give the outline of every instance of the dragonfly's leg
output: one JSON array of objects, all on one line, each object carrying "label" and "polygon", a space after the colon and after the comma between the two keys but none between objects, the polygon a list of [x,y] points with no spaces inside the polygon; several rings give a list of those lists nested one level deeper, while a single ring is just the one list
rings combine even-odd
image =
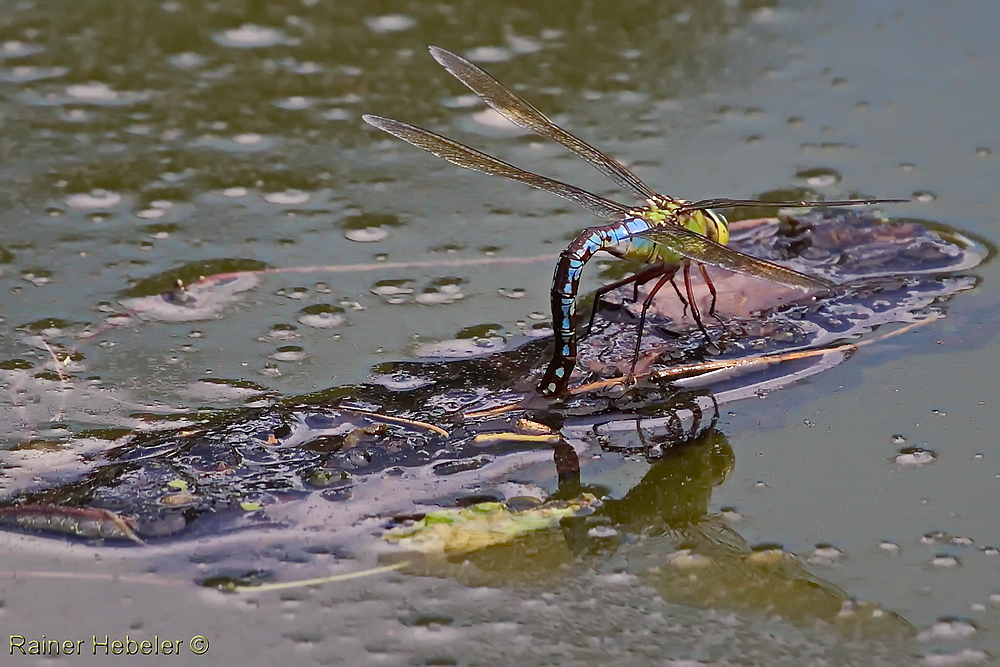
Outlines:
[{"label": "dragonfly's leg", "polygon": [[636,341],[633,356],[628,374],[626,380],[626,384],[631,384],[639,357],[643,333],[648,310],[653,300],[658,292],[668,281],[672,282],[677,269],[676,265],[668,268],[664,267],[662,270],[662,275],[659,280],[647,295],[643,302],[636,334]]},{"label": "dragonfly's leg", "polygon": [[664,270],[662,263],[658,263],[644,268],[640,271],[628,277],[603,286],[599,288],[595,291],[593,304],[588,324],[586,331],[581,334],[581,338],[589,336],[593,328],[597,313],[599,309],[602,298],[608,293],[620,287],[633,283],[636,289],[636,296],[633,297],[633,302],[638,300],[637,292],[638,286],[647,282],[661,275]]},{"label": "dragonfly's leg", "polygon": [[698,268],[711,294],[711,303],[709,311],[709,315],[715,318],[725,330],[725,323],[719,316],[716,311],[717,301],[718,295],[716,287],[711,279],[705,266],[699,263]]},{"label": "dragonfly's leg", "polygon": [[683,307],[682,315],[681,316],[682,318],[686,316],[688,311],[688,302],[682,294],[675,280],[675,276],[672,276],[670,280],[672,286],[674,290],[677,297],[681,303]]},{"label": "dragonfly's leg", "polygon": [[696,302],[691,281],[690,270],[690,263],[685,263],[683,272],[685,287],[689,302],[693,319],[706,340],[707,345],[711,345],[712,341],[702,320],[701,315]]}]

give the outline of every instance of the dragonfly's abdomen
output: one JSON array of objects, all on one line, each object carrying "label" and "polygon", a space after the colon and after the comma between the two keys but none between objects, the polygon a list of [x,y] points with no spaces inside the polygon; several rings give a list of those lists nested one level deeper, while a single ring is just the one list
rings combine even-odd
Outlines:
[{"label": "dragonfly's abdomen", "polygon": [[[551,302],[555,347],[553,357],[538,387],[541,394],[549,396],[560,394],[566,389],[577,358],[576,315],[576,297],[579,291],[579,283],[585,263],[599,250],[605,250],[619,257],[648,264],[662,263],[665,267],[680,264],[684,258],[666,246],[637,235],[657,225],[676,224],[725,245],[729,238],[727,221],[722,216],[712,211],[691,211],[680,215],[651,204],[648,215],[636,214],[614,224],[591,228],[584,231],[561,253],[555,272],[551,289]],[[670,202],[674,207],[680,204],[680,200]]]},{"label": "dragonfly's abdomen", "polygon": [[[617,223],[586,229],[561,254],[554,275],[551,291],[555,352],[538,388],[542,394],[551,396],[564,392],[577,358],[577,344],[575,327],[576,303],[580,279],[585,264],[597,251],[634,246],[633,251],[638,254],[641,250],[641,245],[632,241],[633,236],[652,227],[649,222],[639,217],[629,217]],[[630,258],[645,262],[658,261],[651,257],[645,259],[636,256]],[[648,246],[647,253],[652,250],[652,246]]]}]

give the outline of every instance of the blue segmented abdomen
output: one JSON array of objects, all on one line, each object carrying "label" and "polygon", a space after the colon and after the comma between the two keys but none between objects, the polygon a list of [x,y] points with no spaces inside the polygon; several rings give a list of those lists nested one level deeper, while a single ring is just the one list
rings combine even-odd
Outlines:
[{"label": "blue segmented abdomen", "polygon": [[607,250],[630,241],[630,247],[647,248],[651,254],[655,244],[631,237],[650,228],[650,223],[639,217],[629,217],[615,224],[591,228],[582,233],[562,252],[554,274],[551,290],[551,300],[555,346],[554,355],[538,387],[541,393],[549,396],[562,393],[567,385],[577,357],[577,344],[575,327],[576,301],[580,279],[585,264],[598,250]]}]

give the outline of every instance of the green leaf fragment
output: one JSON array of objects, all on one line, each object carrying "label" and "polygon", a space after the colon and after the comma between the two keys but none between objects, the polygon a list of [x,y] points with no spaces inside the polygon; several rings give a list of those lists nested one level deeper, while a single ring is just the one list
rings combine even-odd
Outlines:
[{"label": "green leaf fragment", "polygon": [[262,509],[263,507],[260,503],[256,502],[243,501],[240,502],[240,506],[243,510],[248,511],[253,511]]},{"label": "green leaf fragment", "polygon": [[562,518],[576,515],[585,510],[598,506],[600,502],[595,496],[586,493],[571,501],[555,501],[519,512],[510,510],[505,504],[497,502],[485,502],[463,508],[448,508],[429,513],[422,519],[411,525],[392,528],[382,534],[383,539],[398,544],[402,549],[430,554],[441,553],[467,553],[491,546],[508,542],[530,532],[556,527]]},{"label": "green leaf fragment", "polygon": [[174,479],[166,483],[167,486],[178,490],[185,493],[188,489],[188,484],[185,480],[177,478],[179,479]]}]

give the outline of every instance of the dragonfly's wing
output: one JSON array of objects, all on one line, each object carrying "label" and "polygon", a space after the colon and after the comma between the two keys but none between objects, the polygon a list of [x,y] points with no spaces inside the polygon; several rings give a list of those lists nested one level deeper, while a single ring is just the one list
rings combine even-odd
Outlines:
[{"label": "dragonfly's wing", "polygon": [[454,76],[478,95],[491,107],[514,124],[557,142],[588,162],[619,185],[643,200],[657,197],[656,193],[635,175],[618,162],[555,124],[526,100],[483,70],[465,59],[441,48],[431,46],[430,51],[433,57]]},{"label": "dragonfly's wing", "polygon": [[364,115],[363,119],[369,124],[450,162],[458,166],[490,175],[502,176],[557,195],[574,202],[598,216],[604,218],[611,218],[628,213],[628,207],[565,183],[529,172],[445,137],[419,127],[395,120],[372,115]]},{"label": "dragonfly's wing", "polygon": [[680,208],[680,212],[720,208],[753,207],[821,207],[865,205],[884,203],[901,203],[911,201],[907,199],[869,199],[847,200],[809,201],[769,201],[721,198],[716,198],[697,201],[686,204]]},{"label": "dragonfly's wing", "polygon": [[706,237],[675,225],[658,225],[636,235],[651,240],[693,261],[722,268],[741,274],[792,287],[811,289],[828,289],[835,286],[833,282],[817,277],[804,274],[763,259],[756,258],[715,242]]}]

